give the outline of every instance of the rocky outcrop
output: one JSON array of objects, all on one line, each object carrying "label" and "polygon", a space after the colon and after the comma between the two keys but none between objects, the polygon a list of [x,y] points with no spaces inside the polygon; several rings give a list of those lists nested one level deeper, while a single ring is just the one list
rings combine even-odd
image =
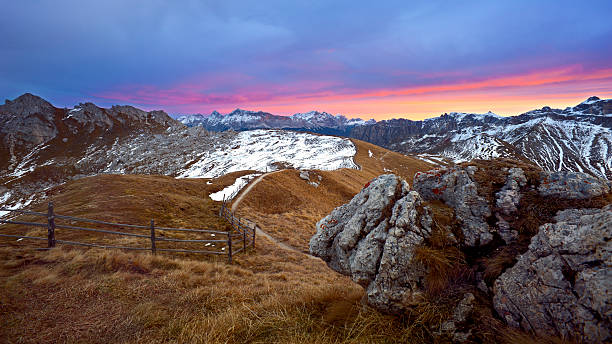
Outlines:
[{"label": "rocky outcrop", "polygon": [[497,231],[506,244],[513,242],[518,238],[518,231],[512,228],[505,218],[514,214],[517,212],[521,197],[521,188],[527,184],[527,180],[525,175],[523,169],[517,167],[508,169],[508,175],[506,179],[506,183],[499,192],[496,193],[496,205],[500,212],[501,213],[496,214],[497,222]]},{"label": "rocky outcrop", "polygon": [[583,173],[561,171],[563,172],[543,172],[538,190],[541,196],[550,196],[567,199],[584,199],[602,195],[611,192],[610,187],[608,183],[602,180]]},{"label": "rocky outcrop", "polygon": [[[384,175],[374,180],[348,203],[335,209],[332,213],[317,223],[317,232],[310,241],[310,253],[322,258],[333,269],[348,276],[364,287],[368,304],[384,312],[402,313],[432,294],[428,286],[431,277],[455,272],[441,270],[439,264],[446,264],[453,259],[466,261],[453,266],[468,272],[459,283],[449,282],[446,302],[456,303],[441,323],[432,325],[434,337],[460,342],[470,340],[475,336],[473,312],[479,307],[494,307],[497,314],[509,325],[545,336],[559,336],[591,343],[603,342],[611,339],[612,305],[612,210],[607,182],[584,174],[564,173],[543,173],[533,166],[515,162],[500,161],[493,164],[477,163],[419,173],[414,178],[413,191],[409,190],[407,183],[392,175]],[[439,233],[454,232],[440,245]],[[447,256],[445,252],[460,252]],[[457,245],[449,251],[449,245]]]},{"label": "rocky outcrop", "polygon": [[347,276],[365,288],[368,303],[378,309],[388,312],[398,312],[423,292],[422,287],[425,274],[425,267],[414,259],[414,250],[429,237],[431,230],[431,217],[428,209],[423,207],[423,201],[417,192],[409,191],[409,184],[393,175],[383,175],[374,180],[348,203],[337,208],[317,223],[317,233],[310,239],[310,252],[326,261],[331,268]]},{"label": "rocky outcrop", "polygon": [[450,336],[455,343],[462,343],[466,341],[471,334],[471,330],[467,329],[464,331],[460,331],[459,328],[464,326],[467,322],[473,310],[475,302],[475,296],[471,293],[466,293],[463,298],[454,309],[452,314],[452,318],[446,321],[441,324],[441,331],[437,334]]},{"label": "rocky outcrop", "polygon": [[493,238],[492,231],[487,223],[487,219],[491,214],[491,210],[486,199],[478,195],[478,184],[472,179],[476,170],[476,166],[469,166],[465,168],[459,167],[441,170],[435,170],[423,173],[416,173],[414,180],[414,188],[426,201],[437,200],[441,200],[448,205],[454,208],[456,218],[464,224],[461,227],[464,240],[464,244],[468,246],[476,246],[488,244]]},{"label": "rocky outcrop", "polygon": [[573,209],[562,211],[555,218],[556,222],[541,226],[538,234],[532,238],[528,251],[519,258],[518,262],[496,280],[494,288],[494,307],[508,324],[542,335],[560,335],[564,337],[579,336],[584,342],[602,342],[611,339],[612,315],[612,204],[602,209]]}]

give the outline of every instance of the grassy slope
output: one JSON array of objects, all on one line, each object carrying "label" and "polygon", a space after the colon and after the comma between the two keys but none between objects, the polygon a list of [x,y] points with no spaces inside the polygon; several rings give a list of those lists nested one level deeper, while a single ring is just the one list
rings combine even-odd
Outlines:
[{"label": "grassy slope", "polygon": [[238,214],[256,221],[261,228],[275,237],[300,250],[308,253],[308,240],[316,232],[315,223],[331,212],[334,208],[347,202],[364,187],[367,182],[384,173],[394,173],[401,176],[411,184],[415,172],[429,170],[431,166],[421,160],[399,154],[359,140],[353,140],[357,148],[355,162],[360,166],[362,170],[344,169],[333,171],[314,171],[311,175],[310,179],[316,182],[321,175],[320,187],[315,187],[299,178],[299,171],[289,170],[267,176],[244,197],[237,210]]},{"label": "grassy slope", "polygon": [[[183,342],[190,343],[339,343],[392,342],[415,343],[430,342],[446,310],[425,301],[412,313],[400,318],[383,315],[362,305],[363,290],[347,278],[332,271],[321,261],[280,249],[273,243],[259,236],[256,250],[236,256],[234,265],[207,257],[124,252],[115,250],[59,248],[51,251],[36,251],[31,248],[43,244],[0,239],[0,342],[13,343],[21,342],[36,343],[79,342],[104,343],[112,342],[135,343]],[[153,217],[160,225],[208,228],[222,230],[228,227],[215,216],[219,205],[204,196],[232,183],[236,174],[207,184],[205,180],[179,180],[158,176],[110,176],[106,175],[70,182],[49,192],[59,213],[111,221],[145,224]],[[283,238],[298,237],[293,244],[304,250],[316,221],[336,206],[345,202],[367,182],[388,168],[410,180],[416,170],[427,169],[428,165],[362,142],[356,142],[359,149],[356,160],[364,168],[360,171],[315,172],[323,177],[321,186],[315,189],[299,178],[295,170],[278,173],[256,186],[238,211],[252,219],[262,218],[263,200],[273,209],[274,214],[265,214],[281,224],[260,223],[263,228]],[[92,240],[92,234],[61,232],[57,235],[72,235],[69,239]],[[525,343],[530,341],[529,337],[511,336],[507,342]],[[43,211],[46,205],[39,205],[37,210]]]},{"label": "grassy slope", "polygon": [[[258,238],[256,251],[237,256],[234,265],[229,266],[221,259],[197,256],[157,255],[97,249],[88,250],[65,247],[50,251],[34,251],[32,247],[44,247],[44,242],[16,242],[11,239],[0,239],[0,342],[34,342],[38,343],[67,342],[272,342],[389,342],[402,337],[417,338],[400,320],[379,313],[361,305],[362,289],[347,278],[328,269],[323,262],[283,250],[263,238]],[[181,180],[160,176],[127,176],[105,175],[77,180],[50,190],[48,194],[60,214],[133,224],[148,224],[153,217],[158,225],[225,230],[228,226],[216,216],[219,205],[205,196],[232,183],[238,173],[208,183],[204,180]],[[370,179],[383,172],[377,161],[364,162],[368,147],[375,154],[383,155],[386,151],[361,142],[357,162],[364,167],[362,171],[346,170],[321,173],[325,181],[316,197],[298,200],[300,209],[312,208],[313,218],[348,200]],[[58,230],[58,239],[104,242],[137,246],[140,239],[121,239],[93,233]],[[2,232],[44,236],[44,231],[5,226]],[[290,183],[303,182],[294,170],[276,174]],[[310,188],[303,194],[294,194],[297,199],[312,195]],[[39,204],[34,210],[45,212],[47,204]],[[311,222],[300,229],[308,229]]]}]

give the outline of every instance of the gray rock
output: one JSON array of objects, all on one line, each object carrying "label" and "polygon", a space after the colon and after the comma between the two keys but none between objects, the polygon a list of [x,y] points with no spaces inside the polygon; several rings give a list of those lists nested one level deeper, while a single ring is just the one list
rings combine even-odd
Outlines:
[{"label": "gray rock", "polygon": [[348,203],[337,208],[317,223],[317,231],[310,241],[310,252],[324,260],[334,270],[351,277],[353,281],[363,286],[366,290],[367,303],[381,311],[393,313],[403,310],[423,293],[422,287],[426,269],[422,264],[414,260],[414,250],[430,236],[432,219],[428,208],[423,207],[423,202],[418,193],[409,190],[408,184],[394,175],[382,175],[374,180]]},{"label": "gray rock", "polygon": [[[466,341],[471,334],[471,330],[465,331],[464,326],[473,310],[475,299],[474,295],[471,293],[466,293],[461,301],[458,303],[453,312],[452,318],[442,323],[438,335],[449,335],[454,343],[462,343]],[[463,331],[459,331],[460,327]]]},{"label": "gray rock", "polygon": [[540,335],[557,335],[565,337],[577,337],[581,341],[593,343],[611,340],[612,316],[612,226],[612,204],[600,209],[573,209],[560,211],[555,218],[555,223],[542,225],[537,235],[532,238],[528,251],[519,258],[516,264],[501,275],[494,284],[494,306],[499,315],[510,325],[534,332]]},{"label": "gray rock", "polygon": [[[523,187],[527,184],[527,180],[523,170],[520,168],[509,168],[506,183],[499,192],[496,193],[496,205],[500,210],[501,214],[509,216],[517,212],[521,197],[521,187]],[[497,225],[497,230],[503,240],[508,244],[515,241],[518,237],[518,231],[511,229],[509,223],[499,214],[495,214],[498,220]]]},{"label": "gray rock", "polygon": [[310,176],[308,171],[301,170],[299,174],[299,177],[304,180],[309,181],[310,181]]},{"label": "gray rock", "polygon": [[527,181],[524,172],[521,168],[511,168],[508,172],[506,183],[496,195],[496,205],[504,215],[510,215],[516,212],[521,198],[520,188],[526,185]]},{"label": "gray rock", "polygon": [[584,199],[602,195],[612,191],[608,182],[602,179],[596,178],[584,173],[563,171],[561,172],[542,172],[540,180],[540,184],[538,188],[540,195],[545,196],[550,196],[568,199]]},{"label": "gray rock", "polygon": [[434,200],[441,200],[454,209],[456,218],[462,222],[461,228],[464,238],[464,244],[468,246],[473,246],[484,245],[490,242],[493,238],[492,231],[485,220],[491,215],[491,211],[488,202],[477,193],[478,185],[472,178],[476,170],[476,166],[470,166],[466,168],[458,167],[428,171],[424,173],[416,173],[413,188],[427,201]]}]

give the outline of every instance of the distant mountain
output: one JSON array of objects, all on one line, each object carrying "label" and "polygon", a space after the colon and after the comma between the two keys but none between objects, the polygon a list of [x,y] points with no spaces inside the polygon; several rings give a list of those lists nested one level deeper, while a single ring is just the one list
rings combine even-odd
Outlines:
[{"label": "distant mountain", "polygon": [[287,129],[301,131],[309,131],[318,133],[344,136],[348,136],[353,128],[357,126],[369,124],[374,124],[375,120],[348,119],[344,116],[340,115],[335,116],[325,112],[312,111],[305,113],[298,113],[291,116],[282,116],[260,111],[250,111],[237,109],[228,114],[223,115],[215,111],[208,115],[197,114],[193,115],[187,115],[178,117],[179,121],[188,126],[201,126],[210,131],[222,131],[231,130],[238,131],[258,129]]},{"label": "distant mountain", "polygon": [[358,168],[352,160],[357,150],[349,139],[278,130],[239,132],[210,132],[200,127],[187,127],[161,111],[146,112],[130,106],[114,106],[110,108],[101,108],[91,103],[80,104],[71,109],[57,108],[41,98],[30,94],[25,94],[0,106],[0,206],[7,205],[18,208],[24,206],[38,198],[44,190],[72,179],[103,173],[130,174],[158,174],[179,177],[218,177],[231,172],[243,170],[271,171],[281,166],[309,169],[319,169]]},{"label": "distant mountain", "polygon": [[457,163],[474,159],[490,159],[498,157],[507,157],[532,161],[547,171],[576,171],[585,172],[603,178],[612,179],[612,100],[602,100],[596,97],[592,97],[576,106],[561,110],[548,107],[528,112],[518,116],[502,117],[490,113],[479,114],[452,113],[421,121],[412,121],[404,119],[394,119],[354,128],[350,133],[351,137],[367,141],[406,154],[442,156]]},{"label": "distant mountain", "polygon": [[602,100],[597,97],[591,97],[578,105],[561,110],[548,107],[528,112],[518,116],[502,117],[489,112],[484,114],[452,113],[421,121],[413,121],[405,119],[394,119],[377,122],[373,120],[349,119],[340,115],[334,116],[324,112],[299,113],[291,116],[277,116],[269,113],[248,111],[238,109],[224,116],[215,111],[209,116],[199,115],[182,116],[178,120],[189,126],[201,126],[212,131],[234,130],[239,131],[263,128],[287,129],[337,135],[360,139],[402,153],[420,156],[429,161],[437,160],[457,163],[474,159],[492,159],[498,157],[506,157],[534,162],[545,170],[554,171],[566,170],[586,172],[596,176],[612,179],[612,100]]}]

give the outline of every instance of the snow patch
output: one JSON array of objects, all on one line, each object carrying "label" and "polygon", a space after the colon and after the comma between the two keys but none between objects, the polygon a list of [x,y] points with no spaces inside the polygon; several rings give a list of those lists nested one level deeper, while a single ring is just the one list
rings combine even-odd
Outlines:
[{"label": "snow patch", "polygon": [[247,185],[249,181],[253,178],[262,175],[259,173],[255,174],[251,174],[247,175],[237,178],[233,184],[227,187],[220,191],[210,194],[209,196],[212,200],[217,201],[230,200],[234,198],[238,194],[241,189]]},{"label": "snow patch", "polygon": [[350,140],[338,137],[314,135],[306,133],[272,130],[254,130],[240,132],[227,143],[203,154],[199,159],[188,168],[178,174],[178,178],[215,178],[233,172],[247,170],[253,170],[262,172],[276,170],[278,164],[303,170],[334,170],[342,168],[348,168],[359,169],[352,159],[356,153],[356,148]]}]

